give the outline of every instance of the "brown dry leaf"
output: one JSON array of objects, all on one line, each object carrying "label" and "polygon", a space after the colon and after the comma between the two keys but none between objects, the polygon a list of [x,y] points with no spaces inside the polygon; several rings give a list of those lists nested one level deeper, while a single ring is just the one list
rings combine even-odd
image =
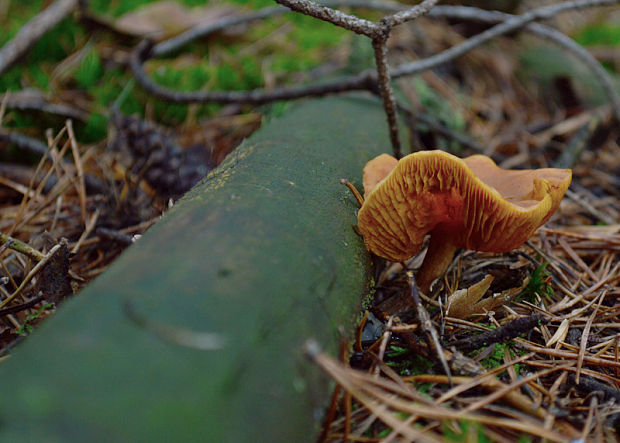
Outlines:
[{"label": "brown dry leaf", "polygon": [[448,297],[448,302],[447,315],[454,318],[467,318],[476,315],[482,315],[494,309],[498,306],[503,304],[522,291],[529,282],[529,278],[525,279],[520,287],[511,288],[491,296],[482,300],[481,299],[489,288],[493,280],[492,275],[486,275],[484,279],[468,288],[458,290]]},{"label": "brown dry leaf", "polygon": [[208,6],[189,8],[175,1],[161,1],[146,5],[124,15],[117,19],[113,27],[123,33],[140,37],[146,37],[156,40],[164,40],[187,30],[199,24],[203,25],[216,22],[235,13],[238,9],[229,5]]},{"label": "brown dry leaf", "polygon": [[448,306],[446,314],[452,317],[459,318],[464,318],[472,314],[472,310],[483,296],[489,288],[493,280],[493,276],[487,274],[484,279],[468,288],[460,289],[451,294],[448,299]]}]

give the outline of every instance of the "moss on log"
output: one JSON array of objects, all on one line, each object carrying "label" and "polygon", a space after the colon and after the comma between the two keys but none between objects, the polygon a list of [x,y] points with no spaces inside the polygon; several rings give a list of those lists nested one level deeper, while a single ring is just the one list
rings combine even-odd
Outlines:
[{"label": "moss on log", "polygon": [[[308,101],[291,109],[281,118],[269,121],[178,203],[95,282],[64,305],[0,366],[0,439],[4,441],[253,441],[313,441],[318,425],[316,418],[328,395],[327,380],[301,354],[300,345],[311,336],[329,349],[336,350],[339,324],[350,328],[368,286],[370,260],[361,240],[354,232],[356,202],[338,179],[345,176],[359,185],[364,162],[390,147],[382,107],[373,100],[349,97]],[[168,337],[181,330],[218,334],[225,342],[221,350],[203,351],[176,344]]]}]

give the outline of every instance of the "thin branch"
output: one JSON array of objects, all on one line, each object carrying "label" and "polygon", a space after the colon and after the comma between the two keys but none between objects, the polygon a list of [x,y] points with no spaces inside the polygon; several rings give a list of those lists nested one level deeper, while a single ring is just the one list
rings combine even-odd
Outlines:
[{"label": "thin branch", "polygon": [[[413,113],[408,107],[397,101],[398,111],[404,114],[409,123],[409,125],[412,129],[417,122],[421,123],[429,127],[434,132],[445,138],[454,140],[461,145],[475,152],[483,153],[485,148],[470,138],[463,134],[454,131],[444,126],[441,122],[426,114],[419,112]],[[492,156],[497,160],[501,157],[496,153]]]},{"label": "thin branch", "polygon": [[354,32],[371,38],[375,38],[383,33],[383,28],[376,23],[347,14],[342,12],[319,4],[308,0],[274,0],[278,3],[289,8],[294,11],[320,19]]},{"label": "thin branch", "polygon": [[387,61],[387,38],[379,37],[372,40],[375,57],[376,66],[378,77],[378,82],[379,90],[387,117],[391,143],[394,157],[398,159],[402,157],[401,145],[399,135],[397,112],[396,104],[395,100],[389,72],[389,67]]},{"label": "thin branch", "polygon": [[[583,47],[564,34],[550,27],[536,23],[530,23],[525,26],[525,30],[544,39],[546,39],[561,47],[578,59],[588,67],[599,80],[613,106],[616,119],[620,121],[620,96],[617,91],[609,74],[598,60]],[[495,23],[503,21],[514,16],[497,11],[488,11],[470,7],[450,6],[438,6],[429,13],[429,16],[460,19],[490,23]]]},{"label": "thin branch", "polygon": [[28,309],[45,300],[45,297],[42,295],[40,295],[27,302],[14,306],[6,308],[0,309],[0,317],[16,313]]},{"label": "thin branch", "polygon": [[404,22],[412,20],[427,12],[436,4],[437,0],[424,0],[421,4],[407,10],[385,17],[377,24],[307,0],[275,0],[276,2],[288,7],[293,10],[325,21],[371,38],[375,56],[378,84],[379,90],[387,117],[391,143],[394,156],[399,160],[402,156],[401,145],[399,135],[397,111],[387,60],[387,43],[392,27]]},{"label": "thin branch", "polygon": [[[171,90],[156,84],[144,72],[142,65],[149,58],[166,54],[199,37],[205,37],[224,28],[231,21],[225,20],[219,24],[193,29],[177,37],[153,46],[152,43],[144,42],[137,47],[130,60],[130,67],[141,86],[149,92],[163,99],[178,103],[203,103],[210,102],[226,104],[232,103],[261,104],[276,101],[296,99],[311,96],[320,96],[358,90],[373,90],[376,86],[376,73],[372,70],[364,71],[357,75],[313,85],[277,88],[270,90],[230,91],[206,91],[184,92]],[[428,58],[394,68],[391,72],[393,78],[418,73],[438,66],[462,55],[494,37],[514,31],[513,27],[497,30],[495,26],[487,31],[495,30],[490,38],[488,34],[482,39],[478,38],[473,44],[468,41]],[[558,31],[543,25],[525,22],[520,24],[525,30],[545,38],[563,47],[585,62],[589,59],[588,65],[599,77],[609,96],[613,98],[617,94],[613,89],[609,89],[609,76],[597,61],[577,44]],[[438,6],[429,12],[429,16],[436,18],[456,18],[464,20],[492,23],[521,17],[508,14],[486,11],[472,7]],[[332,1],[328,4],[364,8],[385,11],[400,11],[404,7],[390,2],[381,3],[355,0]],[[271,7],[233,20],[236,25],[284,13],[285,8]],[[607,5],[617,3],[619,0],[594,0],[590,1],[572,2],[555,5],[555,13],[579,7]]]},{"label": "thin branch", "polygon": [[[79,150],[73,129],[72,120],[68,119],[66,122],[66,126],[77,174],[77,181],[75,184],[76,190],[79,197],[82,220],[88,227],[86,216],[86,189],[84,177],[84,172]],[[77,252],[77,250],[71,252]]]},{"label": "thin branch", "polygon": [[160,98],[177,103],[205,103],[210,102],[224,104],[252,104],[256,105],[270,102],[296,99],[311,96],[320,96],[356,90],[366,90],[373,89],[374,82],[372,70],[366,71],[356,76],[334,81],[305,86],[298,86],[268,90],[228,91],[201,91],[185,92],[172,90],[157,84],[147,76],[143,69],[143,62],[151,56],[152,43],[144,40],[134,51],[130,58],[130,67],[138,83],[148,92]]},{"label": "thin branch", "polygon": [[61,103],[54,103],[47,101],[45,95],[41,92],[37,90],[27,89],[15,92],[6,92],[1,100],[5,103],[7,109],[30,110],[40,111],[44,113],[66,117],[85,122],[88,120],[89,116],[87,112],[81,110],[75,106]]},{"label": "thin branch", "polygon": [[[452,385],[451,372],[448,364],[446,360],[445,354],[440,342],[438,333],[432,322],[429,314],[421,301],[416,281],[413,272],[409,270],[406,273],[408,279],[409,289],[413,301],[416,308],[416,312],[420,326],[424,332],[427,338],[429,348],[437,355],[448,378],[450,385]],[[406,265],[403,263],[403,269],[406,269]]]},{"label": "thin branch", "polygon": [[8,304],[16,297],[20,294],[33,277],[41,270],[54,255],[61,247],[61,245],[57,244],[40,260],[26,276],[23,280],[18,288],[8,297],[0,302],[0,308],[4,307]]},{"label": "thin branch", "polygon": [[404,64],[394,69],[392,74],[394,78],[408,75],[412,75],[432,68],[447,62],[468,52],[478,46],[497,37],[514,31],[525,26],[532,21],[539,19],[548,19],[561,12],[573,9],[577,9],[594,6],[601,6],[615,4],[619,0],[582,0],[567,2],[535,9],[518,16],[510,16],[503,22],[472,37],[460,44],[454,46],[438,54],[429,57],[425,59]]},{"label": "thin branch", "polygon": [[478,335],[446,344],[446,346],[450,348],[454,347],[463,353],[467,353],[477,349],[497,343],[501,343],[505,342],[530,331],[542,323],[547,323],[550,319],[543,318],[541,314],[535,314],[525,317],[521,317],[514,320],[493,330],[489,330]]},{"label": "thin branch", "polygon": [[[47,156],[48,150],[48,146],[37,139],[16,132],[10,131],[0,127],[0,143],[5,143],[12,144],[33,154],[41,156]],[[106,193],[108,189],[105,184],[98,178],[90,174],[85,174],[84,177],[85,183],[87,187],[101,193]],[[64,162],[68,162],[65,158],[60,158]],[[53,162],[52,158],[48,158],[49,162]]]},{"label": "thin branch", "polygon": [[425,0],[409,9],[401,11],[389,16],[384,17],[380,22],[380,25],[385,29],[390,29],[396,26],[415,19],[423,15],[428,14],[433,7],[437,4],[438,0]]},{"label": "thin branch", "polygon": [[16,251],[26,255],[37,262],[43,259],[45,255],[29,245],[23,242],[8,235],[4,234],[0,232],[0,245]]},{"label": "thin branch", "polygon": [[79,0],[58,0],[34,17],[23,26],[15,36],[0,49],[0,75],[9,68],[23,55],[47,32],[55,26],[78,6]]},{"label": "thin branch", "polygon": [[256,21],[260,21],[278,15],[289,12],[289,9],[281,6],[271,6],[241,16],[226,18],[214,23],[208,23],[196,26],[176,36],[156,44],[152,49],[151,55],[154,57],[159,57],[177,50],[195,40],[237,25],[250,23]]},{"label": "thin branch", "polygon": [[[270,6],[241,16],[226,18],[215,23],[209,23],[196,26],[179,35],[158,43],[153,47],[152,56],[159,57],[179,49],[189,43],[199,38],[206,37],[214,33],[228,29],[234,26],[262,20],[291,12],[290,8],[283,6]],[[407,6],[399,3],[387,1],[341,0],[332,0],[317,3],[326,7],[353,7],[369,9],[378,11],[391,12],[405,10]]]},{"label": "thin branch", "polygon": [[11,144],[13,144],[19,147],[37,155],[46,155],[48,148],[47,146],[38,140],[28,136],[4,129],[5,128],[0,128],[0,142]]}]

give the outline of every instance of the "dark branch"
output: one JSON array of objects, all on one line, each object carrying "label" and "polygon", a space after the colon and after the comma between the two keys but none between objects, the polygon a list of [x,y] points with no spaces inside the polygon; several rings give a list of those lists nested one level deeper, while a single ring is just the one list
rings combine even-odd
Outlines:
[{"label": "dark branch", "polygon": [[541,324],[548,322],[548,318],[543,318],[541,314],[534,314],[529,316],[518,318],[508,323],[493,330],[486,331],[474,337],[456,341],[445,345],[448,347],[454,347],[461,352],[466,353],[496,343],[502,343],[517,337],[530,331]]},{"label": "dark branch", "polygon": [[38,140],[18,133],[7,130],[3,128],[0,128],[0,141],[9,144],[13,144],[19,147],[37,155],[46,155],[48,148],[47,146]]},{"label": "dark branch", "polygon": [[[528,23],[523,29],[544,39],[546,39],[561,47],[574,56],[582,61],[593,73],[599,80],[607,95],[612,103],[616,119],[620,121],[620,97],[614,86],[613,82],[609,74],[597,59],[584,48],[566,35],[550,27],[536,23]],[[495,23],[504,21],[513,16],[512,15],[496,11],[487,11],[469,7],[449,6],[439,6],[429,13],[429,16],[437,17],[461,19],[489,23]]]},{"label": "dark branch", "polygon": [[384,17],[380,22],[381,26],[389,30],[395,26],[414,20],[421,16],[429,13],[431,9],[435,6],[438,0],[424,0],[423,2],[409,9],[401,11],[389,16]]},{"label": "dark branch", "polygon": [[[130,66],[138,82],[148,91],[166,100],[181,103],[203,103],[207,102],[260,104],[275,101],[369,89],[376,89],[376,74],[372,71],[365,71],[357,75],[319,84],[269,90],[237,91],[232,92],[218,91],[177,92],[156,84],[146,76],[141,65],[147,59],[173,51],[196,38],[205,37],[224,28],[230,19],[217,24],[200,28],[195,28],[175,38],[160,43],[148,50],[144,42],[134,51]],[[491,29],[495,35],[488,37],[488,33],[483,39],[477,38],[474,44],[466,42],[423,60],[399,66],[391,70],[392,77],[415,74],[427,69],[431,69],[462,55],[496,36],[514,31],[512,28],[502,28],[498,34],[497,26]],[[558,31],[543,25],[525,22],[520,25],[527,31],[548,39],[582,59],[599,77],[604,86],[610,83],[609,76],[598,62],[581,47]],[[429,12],[429,17],[440,18],[453,18],[490,23],[502,22],[517,16],[469,7],[438,6]],[[402,11],[403,6],[388,2],[382,3],[351,0],[329,2],[329,4],[364,8],[385,11]],[[233,20],[236,25],[283,13],[286,8],[271,7]],[[605,5],[618,2],[616,0],[591,0],[593,1],[570,2],[554,6],[555,13],[578,7]],[[610,97],[617,96],[613,88],[605,87]],[[544,15],[549,15],[548,7],[540,9],[547,9]]]},{"label": "dark branch", "polygon": [[381,26],[373,22],[353,16],[308,0],[274,0],[278,3],[294,11],[320,19],[354,32],[363,35],[373,38],[381,34],[382,30]]},{"label": "dark branch", "polygon": [[15,36],[0,49],[0,74],[4,72],[9,68],[23,55],[47,32],[55,26],[78,6],[78,0],[58,0],[37,15],[24,25]]},{"label": "dark branch", "polygon": [[144,40],[134,51],[130,59],[130,67],[137,81],[144,89],[160,98],[177,103],[204,103],[209,102],[225,104],[237,103],[242,104],[261,104],[276,101],[296,99],[311,96],[319,96],[356,90],[372,90],[375,82],[371,71],[366,71],[356,76],[334,81],[305,86],[297,86],[285,88],[276,88],[272,90],[230,91],[203,91],[187,92],[175,91],[161,86],[153,82],[146,74],[143,69],[143,62],[151,56],[152,43]]},{"label": "dark branch", "polygon": [[391,83],[387,61],[387,47],[385,38],[377,38],[372,41],[375,57],[376,66],[378,77],[378,85],[383,104],[387,117],[391,143],[393,150],[394,157],[398,159],[402,157],[401,145],[399,137],[397,110],[393,90]]}]

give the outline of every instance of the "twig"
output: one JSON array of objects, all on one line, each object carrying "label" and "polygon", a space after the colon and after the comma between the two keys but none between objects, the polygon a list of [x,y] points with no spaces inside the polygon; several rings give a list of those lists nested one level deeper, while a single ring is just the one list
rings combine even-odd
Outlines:
[{"label": "twig", "polygon": [[609,225],[613,225],[617,223],[617,220],[595,208],[592,204],[579,194],[569,189],[566,193],[567,197],[572,200],[580,206],[587,212],[601,221]]},{"label": "twig", "polygon": [[[520,338],[516,338],[515,341],[518,346],[525,350],[568,360],[577,360],[578,355],[576,353],[567,351],[543,347],[532,344]],[[620,368],[620,362],[613,360],[585,355],[583,358],[583,362],[595,366],[609,367],[616,368]]]},{"label": "twig", "polygon": [[86,192],[83,166],[73,129],[72,122],[70,119],[66,121],[66,125],[72,153],[77,174],[77,183],[75,183],[76,190],[79,197],[82,220],[88,227],[88,223],[86,217]]},{"label": "twig", "polygon": [[425,0],[409,9],[398,12],[390,16],[385,17],[380,21],[380,25],[383,27],[384,31],[389,30],[398,25],[410,21],[414,20],[420,16],[428,14],[435,5],[437,4],[438,0]]},{"label": "twig", "polygon": [[507,341],[512,339],[531,330],[545,320],[540,314],[534,314],[529,316],[516,319],[496,329],[487,331],[473,337],[456,341],[445,345],[449,347],[454,347],[460,351],[465,353],[470,352],[479,348],[493,344]]},{"label": "twig", "polygon": [[387,41],[394,26],[413,20],[426,13],[436,4],[438,0],[425,0],[420,4],[408,9],[383,18],[379,23],[370,22],[315,3],[307,0],[274,0],[277,2],[298,12],[318,18],[344,28],[371,38],[375,57],[377,76],[378,88],[387,117],[391,143],[394,156],[399,160],[402,156],[401,145],[398,126],[397,111],[387,59]]},{"label": "twig", "polygon": [[40,260],[26,276],[23,280],[19,287],[8,297],[1,302],[0,303],[0,308],[2,308],[12,301],[16,297],[20,294],[33,277],[41,270],[54,255],[61,247],[61,244],[57,244]]},{"label": "twig", "polygon": [[97,236],[112,240],[117,242],[125,246],[132,245],[136,239],[136,235],[130,235],[119,232],[108,228],[103,227],[99,227],[95,229],[95,233]]},{"label": "twig", "polygon": [[70,118],[84,122],[88,121],[89,114],[75,106],[71,106],[66,104],[48,102],[42,92],[38,90],[25,89],[17,92],[5,92],[3,99],[7,109],[30,110],[34,110],[54,115]]},{"label": "twig", "polygon": [[[438,357],[449,380],[451,386],[451,372],[445,357],[443,349],[440,342],[438,334],[431,320],[429,315],[420,298],[419,293],[413,272],[408,270],[406,273],[408,279],[410,292],[413,299],[420,326],[427,336],[428,345]],[[402,268],[406,269],[405,263]]]},{"label": "twig", "polygon": [[189,92],[175,91],[157,84],[146,75],[143,68],[143,63],[152,56],[153,43],[147,40],[138,45],[130,57],[129,65],[138,83],[148,92],[158,97],[172,102],[188,104],[193,103],[248,104],[257,105],[276,101],[291,100],[311,96],[320,96],[357,90],[373,90],[374,79],[372,71],[366,71],[358,75],[340,80],[305,86],[297,86],[267,90],[231,91],[193,91]]},{"label": "twig", "polygon": [[486,405],[491,404],[498,399],[506,395],[512,391],[515,391],[520,387],[531,381],[535,380],[548,374],[560,370],[562,370],[573,365],[573,361],[567,364],[556,366],[551,368],[545,369],[537,373],[523,377],[514,382],[509,385],[505,385],[496,390],[491,394],[475,402],[468,405],[464,410],[464,412],[473,412],[481,408]]},{"label": "twig", "polygon": [[[197,38],[206,36],[232,25],[251,22],[283,13],[286,8],[270,7],[244,16],[226,20],[212,25],[194,28],[174,38],[155,45],[149,42],[142,42],[134,51],[130,59],[130,67],[137,81],[149,92],[165,100],[180,103],[203,103],[210,102],[226,104],[234,103],[253,104],[261,104],[275,101],[296,99],[311,96],[320,96],[357,90],[375,90],[377,74],[371,70],[364,71],[355,76],[346,77],[339,80],[311,85],[280,88],[268,90],[232,91],[201,91],[187,92],[175,91],[155,84],[144,72],[142,65],[149,58],[166,54],[179,48]],[[521,27],[525,30],[550,40],[581,59],[599,78],[608,95],[613,100],[616,114],[620,114],[620,102],[614,89],[610,87],[611,81],[608,74],[596,59],[576,43],[558,31],[543,25],[529,22],[539,18],[548,18],[558,13],[571,9],[614,4],[619,0],[586,0],[578,2],[569,2],[538,9],[529,12],[527,17],[483,10],[470,7],[438,6],[429,12],[429,17],[440,18],[456,18],[465,20],[492,23],[513,21],[506,26],[498,25],[466,41],[443,52],[422,60],[396,67],[391,72],[392,78],[419,73],[424,70],[431,69],[460,56],[493,38],[513,31]],[[389,2],[368,2],[352,0],[330,1],[333,6],[350,6],[385,11],[401,11],[405,6]]]},{"label": "twig", "polygon": [[454,46],[440,53],[424,59],[401,65],[393,70],[393,77],[396,78],[402,76],[415,74],[442,64],[454,59],[464,54],[486,42],[500,36],[514,31],[525,26],[532,21],[540,19],[549,19],[561,12],[573,9],[577,9],[595,6],[611,5],[618,2],[618,0],[581,0],[579,1],[571,1],[559,4],[534,9],[518,16],[508,16],[505,21],[472,37],[460,44]]},{"label": "twig", "polygon": [[[614,86],[613,82],[609,74],[597,59],[580,45],[564,34],[550,27],[536,23],[529,23],[524,26],[524,30],[532,33],[540,37],[548,40],[561,47],[574,56],[581,60],[593,73],[599,80],[613,106],[616,119],[620,119],[620,97]],[[490,23],[495,23],[508,20],[510,18],[515,16],[497,11],[488,11],[470,7],[452,6],[439,6],[429,12],[429,16],[436,17],[460,19]],[[576,2],[572,2],[567,7],[571,6],[580,8],[590,6],[600,6],[600,4],[582,5],[583,4],[575,5]],[[617,3],[619,0],[610,0],[610,3]],[[555,5],[560,6],[565,4]]]},{"label": "twig", "polygon": [[[483,153],[485,148],[470,138],[463,134],[455,132],[448,128],[431,116],[420,112],[413,113],[408,107],[397,101],[397,105],[399,112],[404,114],[412,129],[416,122],[419,122],[429,127],[433,131],[437,133],[441,136],[455,141],[461,145],[475,152]],[[497,154],[494,156],[496,160],[500,158]]]},{"label": "twig", "polygon": [[9,68],[23,55],[47,32],[55,26],[78,6],[79,0],[58,0],[34,17],[22,27],[16,35],[0,49],[0,75]]},{"label": "twig", "polygon": [[[48,146],[36,139],[31,137],[1,128],[0,129],[0,142],[9,143],[36,155],[46,156],[49,150]],[[91,174],[84,174],[83,176],[86,187],[93,189],[100,193],[104,194],[109,191],[104,182]],[[64,157],[60,157],[63,162],[69,162]],[[53,159],[49,158],[47,159],[53,163]]]},{"label": "twig", "polygon": [[[270,6],[241,16],[226,18],[215,23],[209,23],[196,26],[176,36],[156,44],[153,49],[153,56],[159,57],[177,50],[195,40],[232,27],[238,25],[245,24],[270,18],[290,12],[290,8],[283,6]],[[330,0],[317,2],[319,4],[326,7],[350,7],[367,9],[386,12],[399,12],[407,9],[408,7],[400,3],[388,1],[358,0]]]},{"label": "twig", "polygon": [[36,261],[42,260],[46,255],[33,248],[29,245],[5,234],[0,233],[0,245],[4,245],[9,248],[22,253],[26,255],[32,259]]},{"label": "twig", "polygon": [[581,154],[586,147],[593,133],[599,126],[601,119],[597,113],[593,113],[595,114],[589,117],[589,121],[578,129],[576,133],[567,144],[567,145],[553,165],[554,168],[571,168],[575,165]]},{"label": "twig", "polygon": [[619,389],[600,382],[592,377],[584,375],[581,375],[581,379],[577,382],[574,375],[570,373],[569,378],[571,385],[576,385],[579,390],[587,394],[589,394],[594,391],[598,391],[602,392],[605,400],[615,399],[616,404],[620,403],[620,391]]},{"label": "twig", "polygon": [[[534,404],[528,397],[522,394],[512,386],[512,389],[506,389],[503,399],[517,409],[525,413],[541,419],[545,418],[545,412],[543,408]],[[507,385],[496,378],[485,374],[478,379],[470,377],[460,376],[453,377],[453,383],[459,387],[480,386],[488,391],[495,392],[501,389],[505,389]],[[407,377],[407,380],[411,380],[420,383],[442,383],[447,384],[448,380],[446,376],[432,374],[434,375],[419,375]],[[436,401],[437,405],[442,402]]]},{"label": "twig", "polygon": [[241,16],[235,17],[225,18],[215,23],[209,23],[196,26],[176,36],[158,43],[153,47],[152,54],[155,57],[159,57],[174,51],[199,38],[204,37],[224,29],[228,29],[234,26],[258,21],[288,12],[290,9],[280,6],[271,6]]},{"label": "twig", "polygon": [[278,3],[289,8],[294,11],[320,19],[354,32],[374,39],[383,33],[383,28],[376,23],[347,14],[342,12],[319,4],[308,0],[274,0]]},{"label": "twig", "polygon": [[44,144],[38,140],[15,132],[0,128],[0,142],[2,142],[15,145],[37,155],[44,155],[47,153],[48,147]]},{"label": "twig", "polygon": [[85,228],[78,240],[74,245],[71,251],[72,254],[76,254],[87,237],[88,237],[95,227],[101,211],[101,209],[97,208],[90,218],[86,221]]},{"label": "twig", "polygon": [[6,308],[0,309],[0,317],[16,313],[31,308],[45,299],[44,295],[40,295],[27,302],[14,306]]},{"label": "twig", "polygon": [[372,42],[374,51],[378,80],[379,91],[383,102],[383,106],[387,117],[391,143],[394,157],[398,159],[402,158],[401,145],[399,135],[398,123],[396,105],[387,62],[387,36],[374,38]]},{"label": "twig", "polygon": [[340,178],[340,183],[346,186],[353,195],[357,202],[360,209],[362,207],[364,203],[364,199],[356,188],[346,179],[342,178],[341,180]]}]

